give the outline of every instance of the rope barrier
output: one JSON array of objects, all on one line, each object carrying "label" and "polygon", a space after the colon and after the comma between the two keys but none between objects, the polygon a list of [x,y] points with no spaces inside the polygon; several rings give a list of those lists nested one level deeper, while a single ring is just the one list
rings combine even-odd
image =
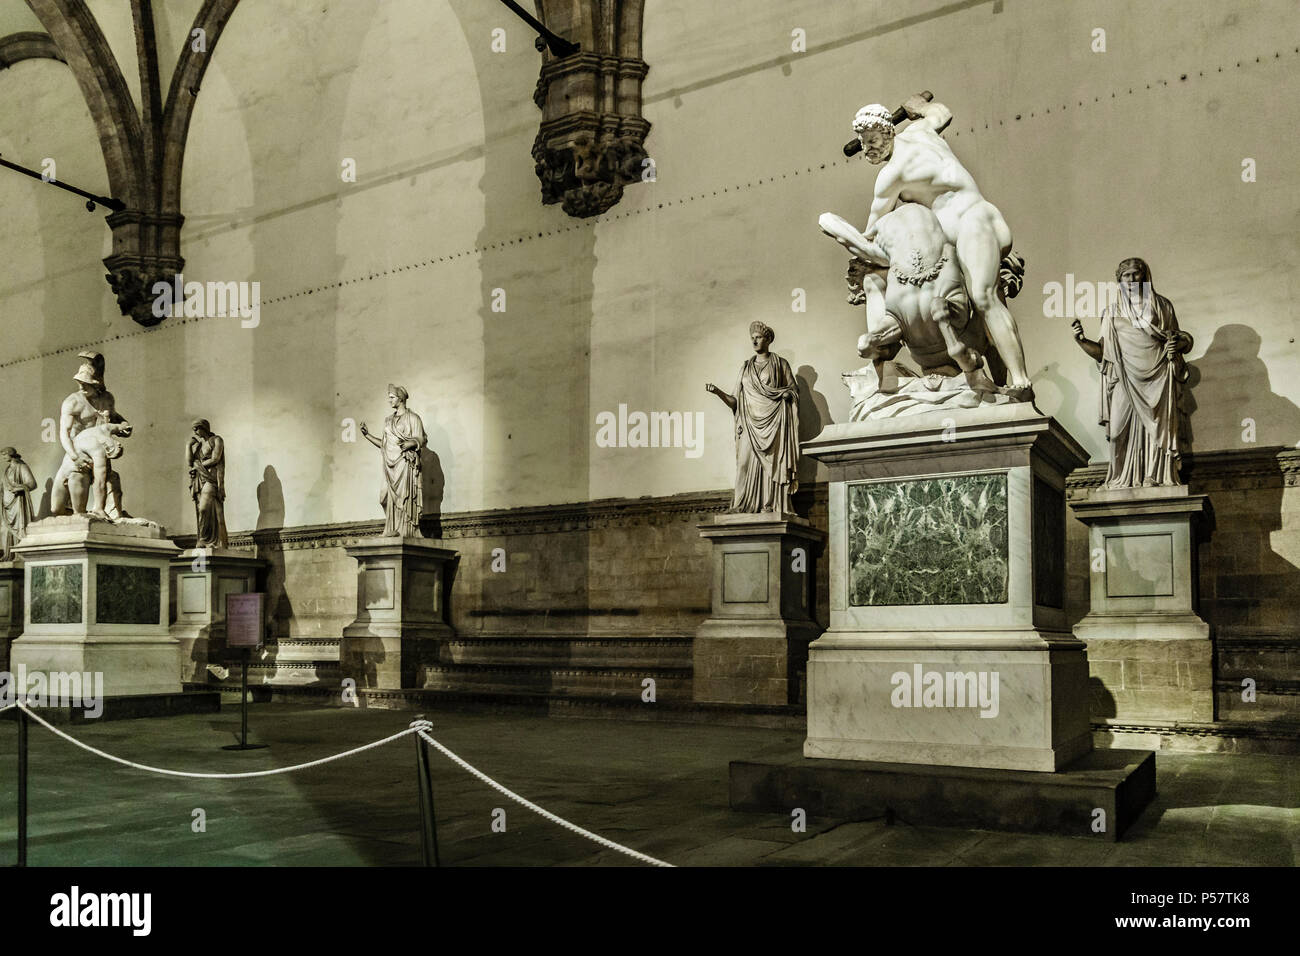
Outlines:
[{"label": "rope barrier", "polygon": [[493,789],[546,819],[600,845],[654,866],[670,868],[674,865],[622,845],[576,825],[513,792],[464,760],[430,735],[433,725],[429,720],[416,719],[404,730],[384,738],[341,753],[288,767],[238,773],[204,773],[173,770],[145,765],[110,754],[76,739],[46,721],[24,703],[20,701],[0,707],[0,713],[16,708],[57,736],[85,751],[112,762],[135,769],[167,776],[202,779],[243,779],[288,773],[328,763],[388,744],[411,734],[416,734],[454,763]]},{"label": "rope barrier", "polygon": [[463,769],[505,796],[562,827],[576,833],[605,847],[658,867],[673,867],[674,865],[631,849],[578,826],[552,813],[511,791],[462,759],[427,733],[433,727],[429,721],[416,721],[411,725],[416,728],[421,738]]},{"label": "rope barrier", "polygon": [[236,773],[204,773],[173,770],[141,764],[112,755],[91,746],[67,734],[51,724],[20,702],[9,707],[17,706],[32,719],[57,736],[82,749],[99,757],[128,767],[162,775],[187,778],[210,779],[242,779],[269,776],[292,772],[331,762],[384,745],[416,732],[416,728],[410,727],[396,734],[344,752],[293,766],[267,770]]}]

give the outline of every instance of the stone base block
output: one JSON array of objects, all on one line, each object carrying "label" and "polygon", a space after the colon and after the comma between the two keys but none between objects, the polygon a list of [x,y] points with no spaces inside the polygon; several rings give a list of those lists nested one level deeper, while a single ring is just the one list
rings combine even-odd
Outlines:
[{"label": "stone base block", "polygon": [[1087,497],[1069,503],[1076,516],[1089,527],[1090,571],[1090,612],[1073,630],[1087,644],[1090,663],[1094,716],[1125,721],[1157,720],[1210,721],[1214,719],[1214,681],[1209,625],[1197,615],[1197,524],[1209,506],[1206,495],[1190,495],[1186,485],[1168,487],[1092,490]]},{"label": "stone base block", "polygon": [[699,627],[693,646],[693,698],[700,702],[769,705],[778,706],[798,702],[800,685],[807,658],[807,646],[821,631],[814,622],[761,621],[742,621],[727,619],[709,619]]},{"label": "stone base block", "polygon": [[1054,642],[1034,633],[998,635],[959,633],[858,637],[828,633],[811,646],[808,668],[809,694],[808,733],[803,752],[807,757],[1055,772],[1076,760],[1092,747],[1087,694],[1087,663],[1082,646],[1065,635],[1050,635]]},{"label": "stone base block", "polygon": [[29,635],[14,643],[11,654],[13,669],[24,668],[28,675],[35,673],[53,674],[57,673],[102,674],[103,693],[109,697],[146,694],[168,694],[180,692],[178,648],[175,641],[169,638],[40,637]]},{"label": "stone base block", "polygon": [[811,583],[815,575],[815,561],[824,546],[825,535],[795,515],[757,514],[723,514],[699,525],[700,535],[712,544],[712,615],[698,628],[693,650],[693,694],[695,701],[750,705],[784,705],[799,702],[802,696],[802,676],[808,645],[822,630],[812,618]]},{"label": "stone base block", "polygon": [[340,669],[343,676],[356,680],[358,688],[385,689],[422,688],[426,686],[429,669],[438,667],[445,642],[456,636],[451,626],[409,625],[411,626],[373,624],[351,625],[344,629],[340,650]]},{"label": "stone base block", "polygon": [[24,629],[10,647],[11,668],[25,667],[28,673],[86,672],[103,674],[103,693],[108,696],[181,692],[179,647],[168,631],[170,584],[169,561],[178,551],[158,524],[143,519],[103,520],[80,514],[43,519],[29,526],[27,534],[15,548],[24,568]]},{"label": "stone base block", "polygon": [[439,663],[443,643],[456,635],[447,622],[447,601],[458,553],[441,547],[427,539],[377,538],[346,547],[348,554],[357,560],[357,618],[344,628],[340,651],[342,677],[355,680],[357,688],[392,689],[424,687],[427,667]]},{"label": "stone base block", "polygon": [[1090,752],[1056,774],[1016,771],[833,760],[813,760],[792,755],[772,762],[734,761],[729,766],[729,802],[733,810],[777,813],[786,818],[798,807],[814,818],[873,819],[891,812],[912,826],[940,826],[1064,835],[1115,842],[1140,815],[1156,793],[1155,754],[1149,751],[1103,750]]},{"label": "stone base block", "polygon": [[170,635],[178,641],[183,682],[203,682],[208,680],[208,664],[227,666],[225,612],[226,597],[230,594],[252,593],[257,590],[258,573],[268,563],[251,552],[231,549],[189,549],[171,559],[172,597]]},{"label": "stone base block", "polygon": [[1194,616],[1108,617],[1090,615],[1075,626],[1075,634],[1086,643],[1090,675],[1091,713],[1098,719],[1206,722],[1214,720],[1213,671],[1213,652],[1207,623]]},{"label": "stone base block", "polygon": [[0,671],[7,671],[9,662],[9,648],[12,641],[22,634],[23,626],[23,568],[19,561],[0,562]]}]

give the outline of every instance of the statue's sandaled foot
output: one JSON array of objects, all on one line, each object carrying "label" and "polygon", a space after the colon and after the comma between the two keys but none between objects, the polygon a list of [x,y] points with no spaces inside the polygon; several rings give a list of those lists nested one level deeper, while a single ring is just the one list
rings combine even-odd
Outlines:
[{"label": "statue's sandaled foot", "polygon": [[1005,386],[1000,389],[1001,392],[1009,397],[1013,402],[1032,402],[1035,397],[1032,385],[1028,384],[1019,386],[1011,385]]},{"label": "statue's sandaled foot", "polygon": [[1000,391],[998,387],[989,377],[982,367],[964,373],[967,386],[974,391],[979,392],[997,393]]},{"label": "statue's sandaled foot", "polygon": [[90,509],[86,513],[88,517],[111,523],[113,519],[103,510]]}]

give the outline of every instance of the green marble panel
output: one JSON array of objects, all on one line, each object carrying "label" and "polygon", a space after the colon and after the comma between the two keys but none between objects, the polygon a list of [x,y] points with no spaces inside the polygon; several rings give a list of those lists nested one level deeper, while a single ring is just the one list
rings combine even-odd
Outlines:
[{"label": "green marble panel", "polygon": [[82,622],[82,566],[78,564],[34,565],[31,570],[31,620],[33,624],[78,624]]},{"label": "green marble panel", "polygon": [[850,606],[998,604],[1008,601],[1008,511],[1005,473],[853,484],[848,487],[848,597]]},{"label": "green marble panel", "polygon": [[161,571],[155,567],[101,564],[96,569],[96,598],[97,622],[103,624],[131,624],[156,625],[160,623]]}]

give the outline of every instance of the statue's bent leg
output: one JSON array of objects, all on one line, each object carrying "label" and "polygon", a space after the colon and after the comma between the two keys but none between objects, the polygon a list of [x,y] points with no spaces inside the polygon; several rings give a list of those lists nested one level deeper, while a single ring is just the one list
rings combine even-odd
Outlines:
[{"label": "statue's bent leg", "polygon": [[947,352],[961,371],[969,373],[980,367],[981,358],[979,354],[960,339],[953,325],[956,315],[948,300],[942,297],[936,297],[931,300],[929,309],[931,318],[935,321],[943,337]]},{"label": "statue's bent leg", "polygon": [[1002,257],[1002,247],[993,223],[988,215],[977,207],[973,207],[963,218],[957,240],[957,253],[973,308],[980,317],[1008,372],[1010,385],[1014,390],[1027,391],[1031,384],[1025,363],[1023,349],[1014,319],[997,294],[998,273]]},{"label": "statue's bent leg", "polygon": [[101,449],[91,453],[93,461],[93,480],[90,499],[87,508],[88,512],[97,516],[107,517],[106,508],[108,489],[109,462],[105,453]]},{"label": "statue's bent leg", "polygon": [[70,510],[69,492],[67,484],[71,471],[65,459],[53,479],[51,491],[50,516],[61,516]]},{"label": "statue's bent leg", "polygon": [[90,486],[89,476],[75,467],[67,476],[66,483],[71,513],[81,514],[86,512]]},{"label": "statue's bent leg", "polygon": [[130,517],[123,504],[122,490],[120,474],[113,469],[110,462],[107,473],[106,482],[105,512],[115,520]]}]

